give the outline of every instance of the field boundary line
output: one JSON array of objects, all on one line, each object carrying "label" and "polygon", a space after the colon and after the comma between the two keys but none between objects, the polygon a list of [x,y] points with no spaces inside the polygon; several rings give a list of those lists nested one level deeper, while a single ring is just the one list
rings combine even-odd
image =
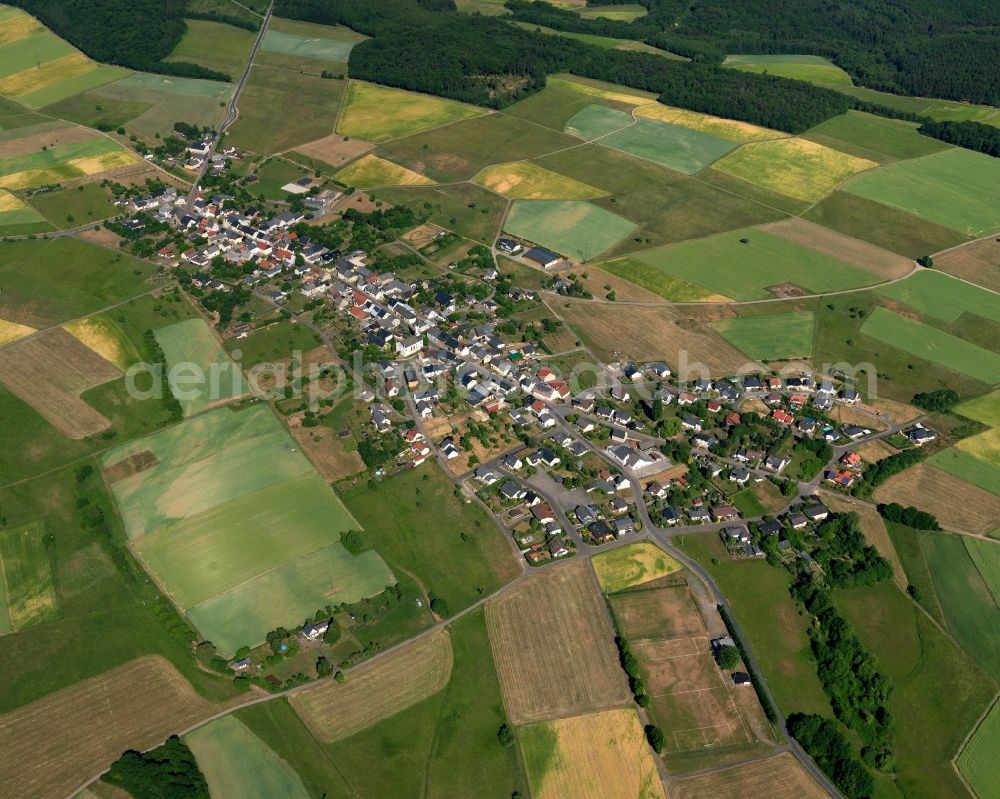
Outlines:
[{"label": "field boundary line", "polygon": [[958,766],[958,760],[977,732],[1000,702],[1000,692],[998,692],[986,709],[976,721],[973,725],[970,731],[963,740],[954,756],[950,761],[950,765],[970,794],[978,799],[980,795],[971,785],[966,779]]}]

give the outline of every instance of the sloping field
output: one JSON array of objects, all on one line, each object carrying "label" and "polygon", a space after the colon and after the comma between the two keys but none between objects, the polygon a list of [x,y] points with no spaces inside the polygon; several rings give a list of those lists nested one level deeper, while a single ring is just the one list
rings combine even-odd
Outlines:
[{"label": "sloping field", "polygon": [[923,463],[919,463],[892,477],[875,490],[874,497],[878,502],[896,502],[905,506],[912,505],[935,515],[944,527],[973,533],[988,534],[997,528],[1000,517],[1000,498],[972,484],[959,479],[946,472]]},{"label": "sloping field", "polygon": [[635,124],[601,138],[600,143],[637,157],[663,165],[689,175],[697,173],[735,148],[735,143],[709,134],[670,123],[647,118],[638,118]]},{"label": "sloping field", "polygon": [[656,102],[656,95],[627,87],[567,74],[549,76],[546,86],[556,86],[582,94],[599,98],[636,106],[651,104]]},{"label": "sloping field", "polygon": [[1000,383],[1000,354],[980,347],[926,324],[902,316],[880,307],[874,309],[860,329],[862,333],[913,355],[967,375],[988,384]]},{"label": "sloping field", "polygon": [[650,267],[647,272],[636,276],[638,284],[656,293],[660,293],[662,275],[681,279],[703,287],[710,292],[739,300],[763,299],[775,296],[769,287],[790,284],[809,292],[824,292],[841,290],[870,284],[878,280],[875,275],[847,263],[778,236],[755,229],[744,229],[636,253],[632,258]]},{"label": "sloping field", "polygon": [[775,360],[810,357],[812,353],[815,315],[812,311],[799,311],[778,314],[740,317],[715,322],[711,325],[721,336],[755,360]]},{"label": "sloping field", "polygon": [[656,766],[635,710],[609,710],[609,711],[523,727],[518,732],[532,795],[536,799],[652,799],[665,796]]},{"label": "sloping field", "polygon": [[488,189],[513,199],[530,200],[584,200],[603,196],[607,192],[526,161],[503,164],[498,164],[487,167],[474,178],[474,182]]},{"label": "sloping field", "polygon": [[508,716],[513,723],[520,724],[624,705],[630,701],[626,683],[613,645],[613,632],[587,564],[573,562],[545,573],[544,579],[530,579],[492,600],[486,607],[486,620]]},{"label": "sloping field", "polygon": [[903,281],[877,289],[877,293],[901,303],[924,315],[949,323],[955,322],[965,312],[996,321],[1000,321],[1000,295],[982,289],[934,270],[921,270]]},{"label": "sloping field", "polygon": [[635,223],[588,202],[576,201],[532,200],[519,200],[514,202],[504,223],[503,229],[510,234],[550,249],[557,253],[582,262],[595,257],[612,246],[636,228]]},{"label": "sloping field", "polygon": [[606,594],[613,594],[680,571],[681,566],[677,561],[651,542],[640,542],[625,547],[621,547],[595,556],[591,561],[602,591]]},{"label": "sloping field", "polygon": [[773,757],[703,775],[677,780],[671,783],[671,799],[757,799],[765,796],[771,799],[826,799],[829,795],[813,779],[794,756],[786,752]]},{"label": "sloping field", "polygon": [[337,132],[375,142],[382,142],[457,121],[483,115],[487,111],[474,106],[398,89],[352,80],[348,87],[342,112],[337,125]]},{"label": "sloping field", "polygon": [[309,795],[300,778],[293,768],[235,717],[226,715],[186,735],[183,740],[191,749],[207,782],[212,799],[242,799],[253,796],[271,799],[308,799]]},{"label": "sloping field", "polygon": [[776,54],[772,55],[760,54],[750,55],[727,55],[723,65],[742,71],[760,74],[764,73],[777,76],[816,83],[830,84],[853,85],[849,74],[824,57],[813,55]]},{"label": "sloping field", "polygon": [[803,137],[846,153],[882,163],[924,156],[948,148],[946,144],[917,132],[918,123],[890,119],[857,111],[851,110],[846,113],[829,119],[809,130]]},{"label": "sloping field", "polygon": [[26,525],[0,529],[0,612],[0,633],[18,629],[53,617],[57,611],[57,601],[48,552],[43,541],[46,530],[41,521]]},{"label": "sloping field", "polygon": [[348,185],[360,188],[370,188],[395,185],[433,185],[435,181],[406,168],[372,154],[368,154],[345,167],[335,174],[336,179]]},{"label": "sloping field", "polygon": [[134,344],[111,316],[103,314],[75,321],[64,325],[64,329],[86,346],[123,371],[142,359],[142,355]]},{"label": "sloping field", "polygon": [[795,137],[762,142],[754,142],[744,145],[715,164],[716,169],[793,198],[808,201],[819,200],[843,182],[857,173],[877,166],[876,162],[851,156],[810,141]]},{"label": "sloping field", "polygon": [[[982,459],[956,446],[938,452],[929,458],[928,462],[937,468],[945,471],[962,480],[966,481],[994,494],[1000,496],[1000,465]],[[980,435],[996,439],[995,430]],[[980,439],[979,435],[974,438]]]},{"label": "sloping field", "polygon": [[439,629],[352,671],[344,684],[330,680],[293,693],[289,699],[292,706],[314,734],[324,742],[332,742],[349,736],[420,702],[443,689],[450,679],[454,655],[447,630]]},{"label": "sloping field", "polygon": [[83,681],[0,717],[0,798],[19,799],[24,796],[60,798],[69,794],[89,777],[106,769],[127,749],[147,749],[159,744],[169,735],[209,715],[215,708],[196,694],[184,678],[165,659],[149,656],[133,660],[104,674]]},{"label": "sloping field", "polygon": [[988,797],[1000,782],[1000,703],[997,703],[979,726],[958,757],[957,764],[962,774],[980,797]]},{"label": "sloping field", "polygon": [[80,394],[88,389],[119,377],[122,372],[60,328],[54,329],[17,342],[0,350],[0,382],[11,392],[29,404],[51,424],[69,438],[81,439],[105,429],[110,425],[110,421],[79,398]]},{"label": "sloping field", "polygon": [[346,64],[352,49],[359,42],[345,39],[316,38],[269,29],[265,36],[262,46],[262,50],[300,57],[331,61]]},{"label": "sloping field", "polygon": [[610,107],[598,104],[592,104],[582,109],[571,117],[565,124],[564,132],[589,140],[605,136],[619,129],[633,124],[632,115]]},{"label": "sloping field", "polygon": [[181,404],[185,417],[247,393],[248,387],[240,369],[230,358],[202,319],[189,319],[155,330],[155,337],[165,355],[171,391]]},{"label": "sloping field", "polygon": [[953,148],[940,153],[889,165],[856,178],[844,187],[847,192],[909,212],[973,238],[1000,231],[1000,164],[997,159],[961,148]]},{"label": "sloping field", "polygon": [[112,139],[102,136],[96,136],[91,138],[60,145],[47,149],[0,159],[0,185],[12,189],[27,188],[95,174],[140,161],[139,157],[125,149]]},{"label": "sloping field", "polygon": [[651,103],[637,109],[636,116],[657,120],[687,128],[738,144],[777,138],[788,137],[787,133],[758,126],[747,123],[655,103]]}]

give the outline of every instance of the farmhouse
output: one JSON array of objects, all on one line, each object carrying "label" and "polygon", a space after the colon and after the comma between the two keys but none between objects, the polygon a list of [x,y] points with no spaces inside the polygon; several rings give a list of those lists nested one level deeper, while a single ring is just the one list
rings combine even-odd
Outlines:
[{"label": "farmhouse", "polygon": [[556,264],[563,259],[561,256],[547,249],[540,247],[533,247],[524,253],[524,258],[534,262],[546,269]]}]

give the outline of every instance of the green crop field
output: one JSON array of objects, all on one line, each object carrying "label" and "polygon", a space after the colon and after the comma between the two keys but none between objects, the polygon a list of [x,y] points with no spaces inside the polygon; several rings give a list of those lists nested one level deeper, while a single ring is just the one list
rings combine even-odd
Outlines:
[{"label": "green crop field", "polygon": [[121,213],[113,203],[113,195],[98,183],[92,183],[77,187],[58,189],[33,196],[30,201],[34,209],[58,227],[65,228],[105,219]]},{"label": "green crop field", "polygon": [[937,452],[927,460],[936,467],[992,493],[1000,496],[1000,466],[981,459],[959,448],[953,447]]},{"label": "green crop field", "polygon": [[75,53],[75,49],[65,41],[59,38],[46,29],[40,29],[33,33],[0,46],[0,78],[18,73]]},{"label": "green crop field", "polygon": [[735,143],[688,128],[647,118],[639,118],[634,124],[602,138],[601,144],[620,150],[634,156],[675,169],[686,174],[695,174],[736,147]]},{"label": "green crop field", "polygon": [[878,166],[875,162],[849,155],[802,138],[792,137],[745,144],[715,164],[716,169],[793,198],[812,202],[820,199],[856,173]]},{"label": "green crop field", "polygon": [[632,115],[623,111],[605,105],[595,104],[590,104],[579,111],[565,122],[564,132],[589,140],[605,136],[617,130],[632,125],[634,121]]},{"label": "green crop field", "polygon": [[959,756],[957,762],[960,771],[980,797],[988,797],[1000,782],[1000,703],[996,703],[980,725]]},{"label": "green crop field", "polygon": [[52,228],[39,212],[8,192],[0,190],[0,233],[7,235],[16,235],[37,232]]},{"label": "green crop field", "polygon": [[311,38],[306,36],[269,29],[262,44],[262,50],[300,57],[347,63],[351,51],[358,42],[340,39]]},{"label": "green crop field", "polygon": [[875,308],[861,328],[862,333],[903,351],[969,376],[988,384],[1000,383],[1000,354],[990,351],[926,324],[899,315],[883,308]]},{"label": "green crop field", "polygon": [[309,799],[309,795],[295,771],[235,717],[227,716],[216,720],[185,736],[184,740],[192,750],[205,777],[213,799],[242,799],[248,796],[258,796],[270,799]]},{"label": "green crop field", "polygon": [[504,225],[504,230],[513,235],[548,248],[558,253],[580,261],[590,260],[614,245],[636,228],[635,223],[588,202],[576,201],[514,201]]},{"label": "green crop field", "polygon": [[43,108],[128,76],[130,72],[122,68],[103,65],[93,65],[91,69],[81,74],[66,78],[18,96],[18,101],[29,108]]},{"label": "green crop field", "polygon": [[40,521],[25,525],[0,529],[0,573],[2,577],[0,584],[0,634],[18,629],[50,619],[57,614],[57,599],[50,564],[50,558],[44,542],[46,528]]},{"label": "green crop field", "polygon": [[351,81],[346,94],[344,105],[337,127],[338,133],[370,141],[381,142],[487,113],[485,110],[458,102],[359,81]]},{"label": "green crop field", "polygon": [[196,19],[186,19],[185,23],[187,31],[175,48],[165,60],[169,62],[182,62],[193,63],[229,75],[231,79],[237,80],[244,70],[257,33],[220,22]]},{"label": "green crop field", "polygon": [[[472,183],[437,187],[395,187],[373,191],[374,198],[396,204],[404,204],[427,210],[430,221],[455,232],[459,235],[483,243],[492,243],[498,231],[506,203],[505,199]],[[431,208],[425,209],[425,204],[429,204]]]},{"label": "green crop field", "polygon": [[973,238],[1000,231],[1000,163],[996,158],[958,148],[953,148],[934,155],[888,165],[852,180],[845,187],[845,191],[919,216]]},{"label": "green crop field", "polygon": [[742,71],[767,74],[815,83],[830,84],[851,85],[852,81],[848,73],[825,58],[813,55],[772,55],[755,54],[751,55],[730,55],[725,58],[724,65]]},{"label": "green crop field", "polygon": [[821,253],[758,230],[745,229],[637,253],[632,257],[648,266],[649,278],[639,274],[637,284],[657,292],[659,272],[703,287],[714,293],[737,300],[763,299],[773,296],[766,287],[789,283],[812,292],[838,291],[876,282],[876,276]]},{"label": "green crop field", "polygon": [[925,270],[916,273],[905,280],[875,290],[880,294],[903,304],[924,315],[949,323],[957,321],[962,314],[967,313],[1000,322],[1000,295],[936,271]]},{"label": "green crop field", "polygon": [[811,310],[768,315],[740,317],[713,323],[712,327],[728,341],[755,360],[775,360],[795,358],[808,358],[812,353],[815,315]]},{"label": "green crop field", "polygon": [[970,537],[965,537],[964,542],[969,555],[981,576],[987,585],[996,602],[1000,605],[1000,544],[982,539]]},{"label": "green crop field", "polygon": [[981,422],[991,427],[1000,427],[1000,390],[962,403],[954,407],[954,412],[967,417]]},{"label": "green crop field", "polygon": [[1000,623],[1000,610],[987,584],[972,561],[960,536],[941,534],[919,534],[919,541],[932,575],[934,587],[950,631],[983,669],[996,679],[1000,674],[1000,637],[996,632]]},{"label": "green crop field", "polygon": [[115,83],[113,87],[104,87],[108,90],[113,88],[128,89],[203,97],[220,102],[228,101],[233,89],[231,84],[201,79],[159,75],[147,73],[136,73]]},{"label": "green crop field", "polygon": [[883,163],[928,155],[949,148],[945,143],[917,133],[917,123],[895,120],[852,110],[844,114],[831,118],[810,130],[802,137],[855,156]]},{"label": "green crop field", "polygon": [[248,387],[238,366],[234,364],[202,319],[192,319],[173,324],[155,331],[155,337],[165,355],[171,391],[180,402],[186,416],[206,409],[217,403],[241,396],[247,392]]},{"label": "green crop field", "polygon": [[40,328],[76,318],[142,293],[149,288],[144,281],[155,270],[151,264],[102,247],[71,238],[61,238],[45,241],[20,241],[0,243],[0,277],[3,287],[0,297],[0,318]]},{"label": "green crop field", "polygon": [[602,268],[631,282],[649,289],[673,302],[695,302],[722,298],[702,287],[681,279],[653,269],[647,264],[631,256],[602,263]]},{"label": "green crop field", "polygon": [[[45,180],[30,180],[30,175],[22,180],[21,173],[41,172],[57,174],[66,178],[85,175],[89,171],[82,171],[69,162],[118,152],[124,152],[122,147],[112,139],[101,136],[97,136],[86,140],[59,145],[32,153],[0,159],[0,183],[18,188],[39,184]],[[16,180],[16,185],[10,182]]]}]

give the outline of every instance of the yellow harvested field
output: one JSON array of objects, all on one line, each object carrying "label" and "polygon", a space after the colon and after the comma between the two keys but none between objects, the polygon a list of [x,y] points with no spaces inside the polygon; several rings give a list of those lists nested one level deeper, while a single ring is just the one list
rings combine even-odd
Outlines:
[{"label": "yellow harvested field", "polygon": [[580,560],[547,570],[545,574],[525,581],[486,604],[486,620],[508,717],[515,724],[546,720],[592,711],[629,705],[631,699],[613,641],[614,635],[605,606],[586,561]]},{"label": "yellow harvested field", "polygon": [[585,78],[571,79],[555,76],[548,77],[547,85],[570,89],[583,94],[635,106],[644,106],[656,103],[656,95],[639,91],[632,92],[624,87],[617,87],[609,89],[595,83],[587,82]]},{"label": "yellow harvested field", "polygon": [[955,531],[988,534],[998,527],[997,521],[1000,517],[1000,498],[985,490],[925,463],[918,463],[889,479],[875,490],[874,499],[878,502],[896,502],[905,506],[914,506],[935,515],[944,528]]},{"label": "yellow harvested field", "polygon": [[971,437],[963,439],[956,444],[957,448],[985,462],[1000,466],[1000,427],[996,427]]},{"label": "yellow harvested field", "polygon": [[845,154],[814,142],[795,137],[744,144],[714,164],[714,168],[793,198],[811,202],[819,200],[855,174],[879,166],[875,162]]},{"label": "yellow harvested field", "polygon": [[290,155],[294,161],[294,153],[300,153],[310,158],[316,159],[334,167],[338,167],[374,149],[374,144],[360,139],[346,137],[341,134],[333,133],[325,137],[297,147]]},{"label": "yellow harvested field", "polygon": [[654,102],[639,109],[636,113],[639,116],[666,122],[698,131],[741,144],[749,142],[788,137],[788,133],[757,126],[752,124],[673,107]]},{"label": "yellow harvested field", "polygon": [[43,26],[33,17],[27,14],[21,13],[9,18],[5,18],[0,25],[0,45],[17,41],[43,29]]},{"label": "yellow harvested field", "polygon": [[351,672],[343,684],[330,680],[292,693],[289,699],[291,705],[314,734],[323,741],[330,742],[345,738],[416,704],[443,689],[450,679],[454,656],[448,631],[440,629]]},{"label": "yellow harvested field", "polygon": [[30,405],[50,423],[68,437],[80,439],[104,430],[110,425],[110,421],[81,399],[79,395],[86,390],[121,376],[121,371],[62,329],[53,329],[0,349],[0,382],[12,393]]},{"label": "yellow harvested field", "polygon": [[372,154],[369,154],[345,167],[335,174],[335,178],[343,183],[363,189],[388,186],[433,185],[435,181],[411,170]]},{"label": "yellow harvested field", "polygon": [[76,178],[89,176],[141,162],[140,157],[125,149],[121,149],[99,155],[77,158],[52,166],[26,170],[0,177],[0,185],[9,189],[20,189],[49,184],[57,184]]},{"label": "yellow harvested field", "polygon": [[21,210],[27,207],[20,199],[8,192],[0,190],[0,212],[6,211]]},{"label": "yellow harvested field", "polygon": [[900,451],[884,441],[880,439],[862,445],[855,450],[867,463],[874,463],[885,458],[898,453]]},{"label": "yellow harvested field", "polygon": [[536,799],[663,799],[665,794],[652,753],[647,743],[638,717],[633,709],[615,710],[563,719],[547,723],[528,726],[518,731],[532,796]]},{"label": "yellow harvested field", "polygon": [[906,276],[916,268],[914,262],[906,257],[883,249],[877,246],[845,235],[828,228],[809,222],[798,217],[792,217],[781,221],[763,225],[758,229],[861,268],[885,280]]},{"label": "yellow harvested field", "polygon": [[671,782],[671,799],[759,799],[764,796],[770,799],[828,799],[828,794],[813,779],[793,755],[785,752],[773,757],[698,776]]},{"label": "yellow harvested field", "polygon": [[681,570],[682,565],[652,542],[644,541],[599,554],[592,558],[593,567],[602,590],[608,595],[663,577]]},{"label": "yellow harvested field", "polygon": [[825,504],[832,510],[838,513],[854,512],[858,513],[862,531],[866,539],[892,566],[895,580],[901,589],[906,589],[907,581],[902,564],[888,534],[883,518],[872,504],[856,500],[834,492],[824,491],[821,493]]},{"label": "yellow harvested field", "polygon": [[0,345],[7,344],[17,340],[36,331],[34,328],[6,320],[0,319]]},{"label": "yellow harvested field", "polygon": [[123,149],[102,154],[70,160],[68,164],[81,171],[83,175],[91,175],[133,164],[141,160],[138,156],[127,150]]},{"label": "yellow harvested field", "polygon": [[127,749],[144,750],[157,745],[169,735],[184,729],[216,712],[217,708],[199,696],[169,662],[158,656],[145,656],[52,694],[0,717],[0,799],[19,799],[26,796],[57,799],[70,795],[84,780],[103,771]]},{"label": "yellow harvested field", "polygon": [[134,362],[138,353],[126,348],[123,338],[115,333],[106,319],[99,317],[91,317],[64,324],[64,329],[83,344],[109,362],[114,364],[120,369],[124,371]]},{"label": "yellow harvested field", "polygon": [[74,52],[31,68],[0,78],[0,94],[16,97],[27,94],[52,84],[96,70],[96,65],[80,53]]},{"label": "yellow harvested field", "polygon": [[606,195],[604,191],[571,178],[543,168],[530,162],[523,161],[494,165],[484,168],[472,181],[493,191],[513,199],[532,200],[586,200]]}]

